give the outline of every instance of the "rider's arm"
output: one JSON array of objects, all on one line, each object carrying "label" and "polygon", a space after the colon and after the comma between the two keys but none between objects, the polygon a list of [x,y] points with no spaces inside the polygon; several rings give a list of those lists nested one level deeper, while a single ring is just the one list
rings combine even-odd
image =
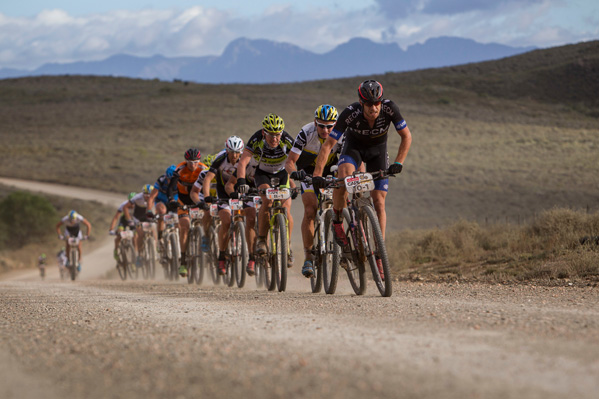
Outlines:
[{"label": "rider's arm", "polygon": [[411,132],[407,126],[397,132],[399,134],[401,138],[401,142],[399,147],[397,156],[395,162],[403,163],[406,158],[411,145],[412,139]]},{"label": "rider's arm", "polygon": [[237,177],[233,175],[231,175],[231,176],[225,185],[225,190],[228,195],[231,195],[235,190],[235,188],[234,187],[237,181]]},{"label": "rider's arm", "polygon": [[91,234],[91,228],[92,230],[91,224],[87,219],[83,219],[81,222],[86,226],[87,230],[87,236],[89,237]]},{"label": "rider's arm", "polygon": [[61,231],[60,227],[62,226],[63,222],[61,219],[57,224],[56,227],[56,232],[59,237],[61,236]]},{"label": "rider's arm", "polygon": [[252,153],[246,148],[243,152],[238,162],[237,167],[237,179],[244,178],[245,180],[246,174],[246,169],[252,157]]},{"label": "rider's arm", "polygon": [[322,176],[322,174],[332,148],[337,141],[337,140],[329,135],[325,141],[322,145],[315,162],[316,162],[315,169],[312,176]]},{"label": "rider's arm", "polygon": [[210,196],[210,188],[211,182],[215,176],[215,172],[208,171],[205,176],[203,181],[202,188],[202,192],[205,198],[206,197]]},{"label": "rider's arm", "polygon": [[190,197],[192,201],[196,204],[197,204],[201,201],[200,200],[199,194],[201,189],[196,182],[192,187],[190,194]]},{"label": "rider's arm", "polygon": [[132,202],[129,201],[123,208],[123,212],[126,220],[129,221],[133,220],[132,219],[130,211],[133,207],[134,206]]},{"label": "rider's arm", "polygon": [[114,216],[111,222],[109,229],[111,232],[115,228],[118,221],[120,217],[122,212],[119,210],[118,209]]},{"label": "rider's arm", "polygon": [[153,209],[155,203],[155,199],[158,195],[160,191],[155,187],[152,191],[148,200],[147,205],[147,210],[150,211]]},{"label": "rider's arm", "polygon": [[297,170],[296,163],[299,158],[300,154],[291,151],[288,155],[285,165],[285,168],[289,174]]}]

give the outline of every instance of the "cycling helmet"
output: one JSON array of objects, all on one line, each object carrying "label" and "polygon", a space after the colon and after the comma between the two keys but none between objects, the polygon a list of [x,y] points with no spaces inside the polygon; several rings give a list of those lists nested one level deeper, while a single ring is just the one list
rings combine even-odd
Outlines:
[{"label": "cycling helmet", "polygon": [[144,184],[146,185],[142,186],[142,190],[143,194],[150,194],[151,192],[154,188],[153,186],[149,184]]},{"label": "cycling helmet", "polygon": [[383,89],[382,85],[378,82],[374,80],[366,80],[360,84],[358,90],[359,98],[361,102],[367,102],[365,101],[374,102],[381,101],[383,94]]},{"label": "cycling helmet", "polygon": [[76,220],[79,215],[78,214],[75,210],[71,210],[69,213],[68,217],[70,221],[72,221]]},{"label": "cycling helmet", "polygon": [[336,121],[338,117],[338,113],[337,109],[333,106],[328,104],[323,104],[318,107],[315,111],[315,118],[318,119],[326,121]]},{"label": "cycling helmet", "polygon": [[176,166],[173,164],[167,168],[165,173],[167,178],[169,178],[169,179],[173,177],[174,173],[176,170]]},{"label": "cycling helmet", "polygon": [[134,192],[130,192],[128,196],[128,199],[130,200],[137,194]]},{"label": "cycling helmet", "polygon": [[185,160],[189,161],[193,161],[200,160],[200,150],[196,148],[190,148],[185,152],[184,157],[185,155]]},{"label": "cycling helmet", "polygon": [[46,254],[44,253],[42,253],[41,256],[41,258],[46,258]]},{"label": "cycling helmet", "polygon": [[284,130],[285,124],[282,118],[275,114],[271,113],[264,117],[262,124],[264,130],[270,133],[280,133]]},{"label": "cycling helmet", "polygon": [[227,150],[228,151],[237,152],[241,152],[244,148],[244,144],[242,139],[236,136],[230,136],[226,141],[225,146]]}]

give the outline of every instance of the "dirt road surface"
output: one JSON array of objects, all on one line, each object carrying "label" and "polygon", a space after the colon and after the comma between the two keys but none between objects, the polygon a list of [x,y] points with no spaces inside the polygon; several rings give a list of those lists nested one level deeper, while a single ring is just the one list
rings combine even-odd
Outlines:
[{"label": "dirt road surface", "polygon": [[[298,266],[293,267],[288,292],[275,293],[257,289],[251,279],[243,289],[214,286],[206,281],[201,286],[158,280],[120,281],[112,277],[111,243],[108,239],[105,246],[84,255],[83,271],[78,282],[61,282],[54,267],[43,282],[36,271],[0,276],[0,398],[309,398],[596,398],[599,391],[599,290],[594,287],[556,287],[488,285],[479,284],[395,282],[392,298],[381,298],[372,284],[364,297],[352,295],[344,275],[340,277],[340,289],[335,295],[309,294],[309,282],[301,277]],[[93,192],[94,198],[118,205],[121,199],[118,195]],[[65,194],[60,187],[48,186],[48,192]]]}]

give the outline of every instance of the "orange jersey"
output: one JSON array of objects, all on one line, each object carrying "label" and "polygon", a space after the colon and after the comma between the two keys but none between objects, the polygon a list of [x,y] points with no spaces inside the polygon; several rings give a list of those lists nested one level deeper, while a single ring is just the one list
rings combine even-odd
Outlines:
[{"label": "orange jersey", "polygon": [[178,191],[180,194],[189,195],[193,186],[202,170],[207,169],[207,165],[200,162],[198,166],[194,172],[188,169],[185,161],[177,165],[175,175],[178,175],[177,186]]}]

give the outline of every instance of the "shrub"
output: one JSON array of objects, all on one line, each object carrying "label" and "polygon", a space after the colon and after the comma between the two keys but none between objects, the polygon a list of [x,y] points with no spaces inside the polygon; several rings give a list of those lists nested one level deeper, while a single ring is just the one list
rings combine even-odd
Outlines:
[{"label": "shrub", "polygon": [[0,202],[0,224],[3,228],[4,234],[0,236],[3,244],[15,248],[19,248],[29,243],[43,238],[52,233],[54,227],[58,219],[57,212],[51,203],[44,197],[21,191],[15,191],[9,195]]}]

